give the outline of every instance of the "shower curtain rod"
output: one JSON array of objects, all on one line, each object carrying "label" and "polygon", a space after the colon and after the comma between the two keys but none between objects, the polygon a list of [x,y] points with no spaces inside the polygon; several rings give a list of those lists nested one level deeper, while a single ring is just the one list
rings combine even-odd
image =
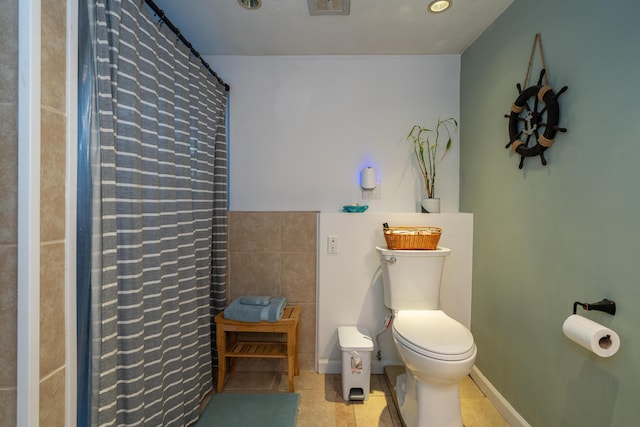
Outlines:
[{"label": "shower curtain rod", "polygon": [[230,86],[222,80],[206,61],[201,56],[199,52],[195,50],[192,44],[183,36],[181,32],[169,19],[166,15],[165,12],[156,5],[153,0],[142,0],[148,5],[164,24],[165,24],[175,33],[178,38],[186,47],[190,49],[191,53],[199,59],[204,67],[216,78],[218,82],[224,86],[227,93],[230,89]]}]

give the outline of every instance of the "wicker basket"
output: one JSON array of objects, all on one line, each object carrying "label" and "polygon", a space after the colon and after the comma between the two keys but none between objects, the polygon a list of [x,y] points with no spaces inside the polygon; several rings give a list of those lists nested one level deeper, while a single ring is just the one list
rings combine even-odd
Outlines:
[{"label": "wicker basket", "polygon": [[440,238],[442,229],[437,227],[428,226],[422,227],[388,227],[383,230],[384,236],[386,240],[388,248],[396,250],[400,249],[409,250],[432,250],[436,249]]}]

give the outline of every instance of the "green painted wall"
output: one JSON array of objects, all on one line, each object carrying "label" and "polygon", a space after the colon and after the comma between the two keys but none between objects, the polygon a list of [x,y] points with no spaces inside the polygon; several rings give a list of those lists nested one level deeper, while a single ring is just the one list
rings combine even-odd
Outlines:
[{"label": "green painted wall", "polygon": [[[461,211],[475,213],[472,328],[478,347],[477,367],[532,426],[631,426],[640,423],[640,278],[638,273],[640,246],[640,3],[633,0],[598,2],[591,0],[517,0],[463,53],[461,61]],[[542,166],[538,158],[527,158],[523,171],[518,169],[519,158],[504,147],[509,140],[506,115],[517,95],[515,84],[524,80],[534,36],[540,32],[551,86],[556,90],[567,84],[570,90],[560,97],[560,125],[569,129],[567,134],[558,134],[554,146],[547,151],[548,166]],[[618,312],[615,316],[593,311],[580,313],[615,330],[621,337],[621,350],[611,358],[599,358],[563,337],[562,322],[571,314],[573,301],[594,302],[606,297],[617,302]],[[537,80],[539,57],[537,53],[532,84]]]}]

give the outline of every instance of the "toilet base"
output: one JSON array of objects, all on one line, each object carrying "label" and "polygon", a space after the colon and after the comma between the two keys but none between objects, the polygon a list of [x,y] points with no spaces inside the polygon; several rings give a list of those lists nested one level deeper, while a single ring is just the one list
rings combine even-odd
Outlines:
[{"label": "toilet base", "polygon": [[408,371],[397,377],[395,386],[400,414],[406,427],[463,427],[460,406],[459,383],[431,383],[423,381],[419,381]]}]

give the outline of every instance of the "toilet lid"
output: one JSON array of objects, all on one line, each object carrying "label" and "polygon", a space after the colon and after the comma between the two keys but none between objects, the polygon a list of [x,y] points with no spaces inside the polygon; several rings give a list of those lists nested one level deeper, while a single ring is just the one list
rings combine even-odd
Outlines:
[{"label": "toilet lid", "polygon": [[441,360],[461,360],[471,357],[475,351],[474,339],[470,331],[462,324],[448,316],[442,310],[404,310],[397,313],[393,321],[393,328],[396,338],[405,346],[428,357]]}]

